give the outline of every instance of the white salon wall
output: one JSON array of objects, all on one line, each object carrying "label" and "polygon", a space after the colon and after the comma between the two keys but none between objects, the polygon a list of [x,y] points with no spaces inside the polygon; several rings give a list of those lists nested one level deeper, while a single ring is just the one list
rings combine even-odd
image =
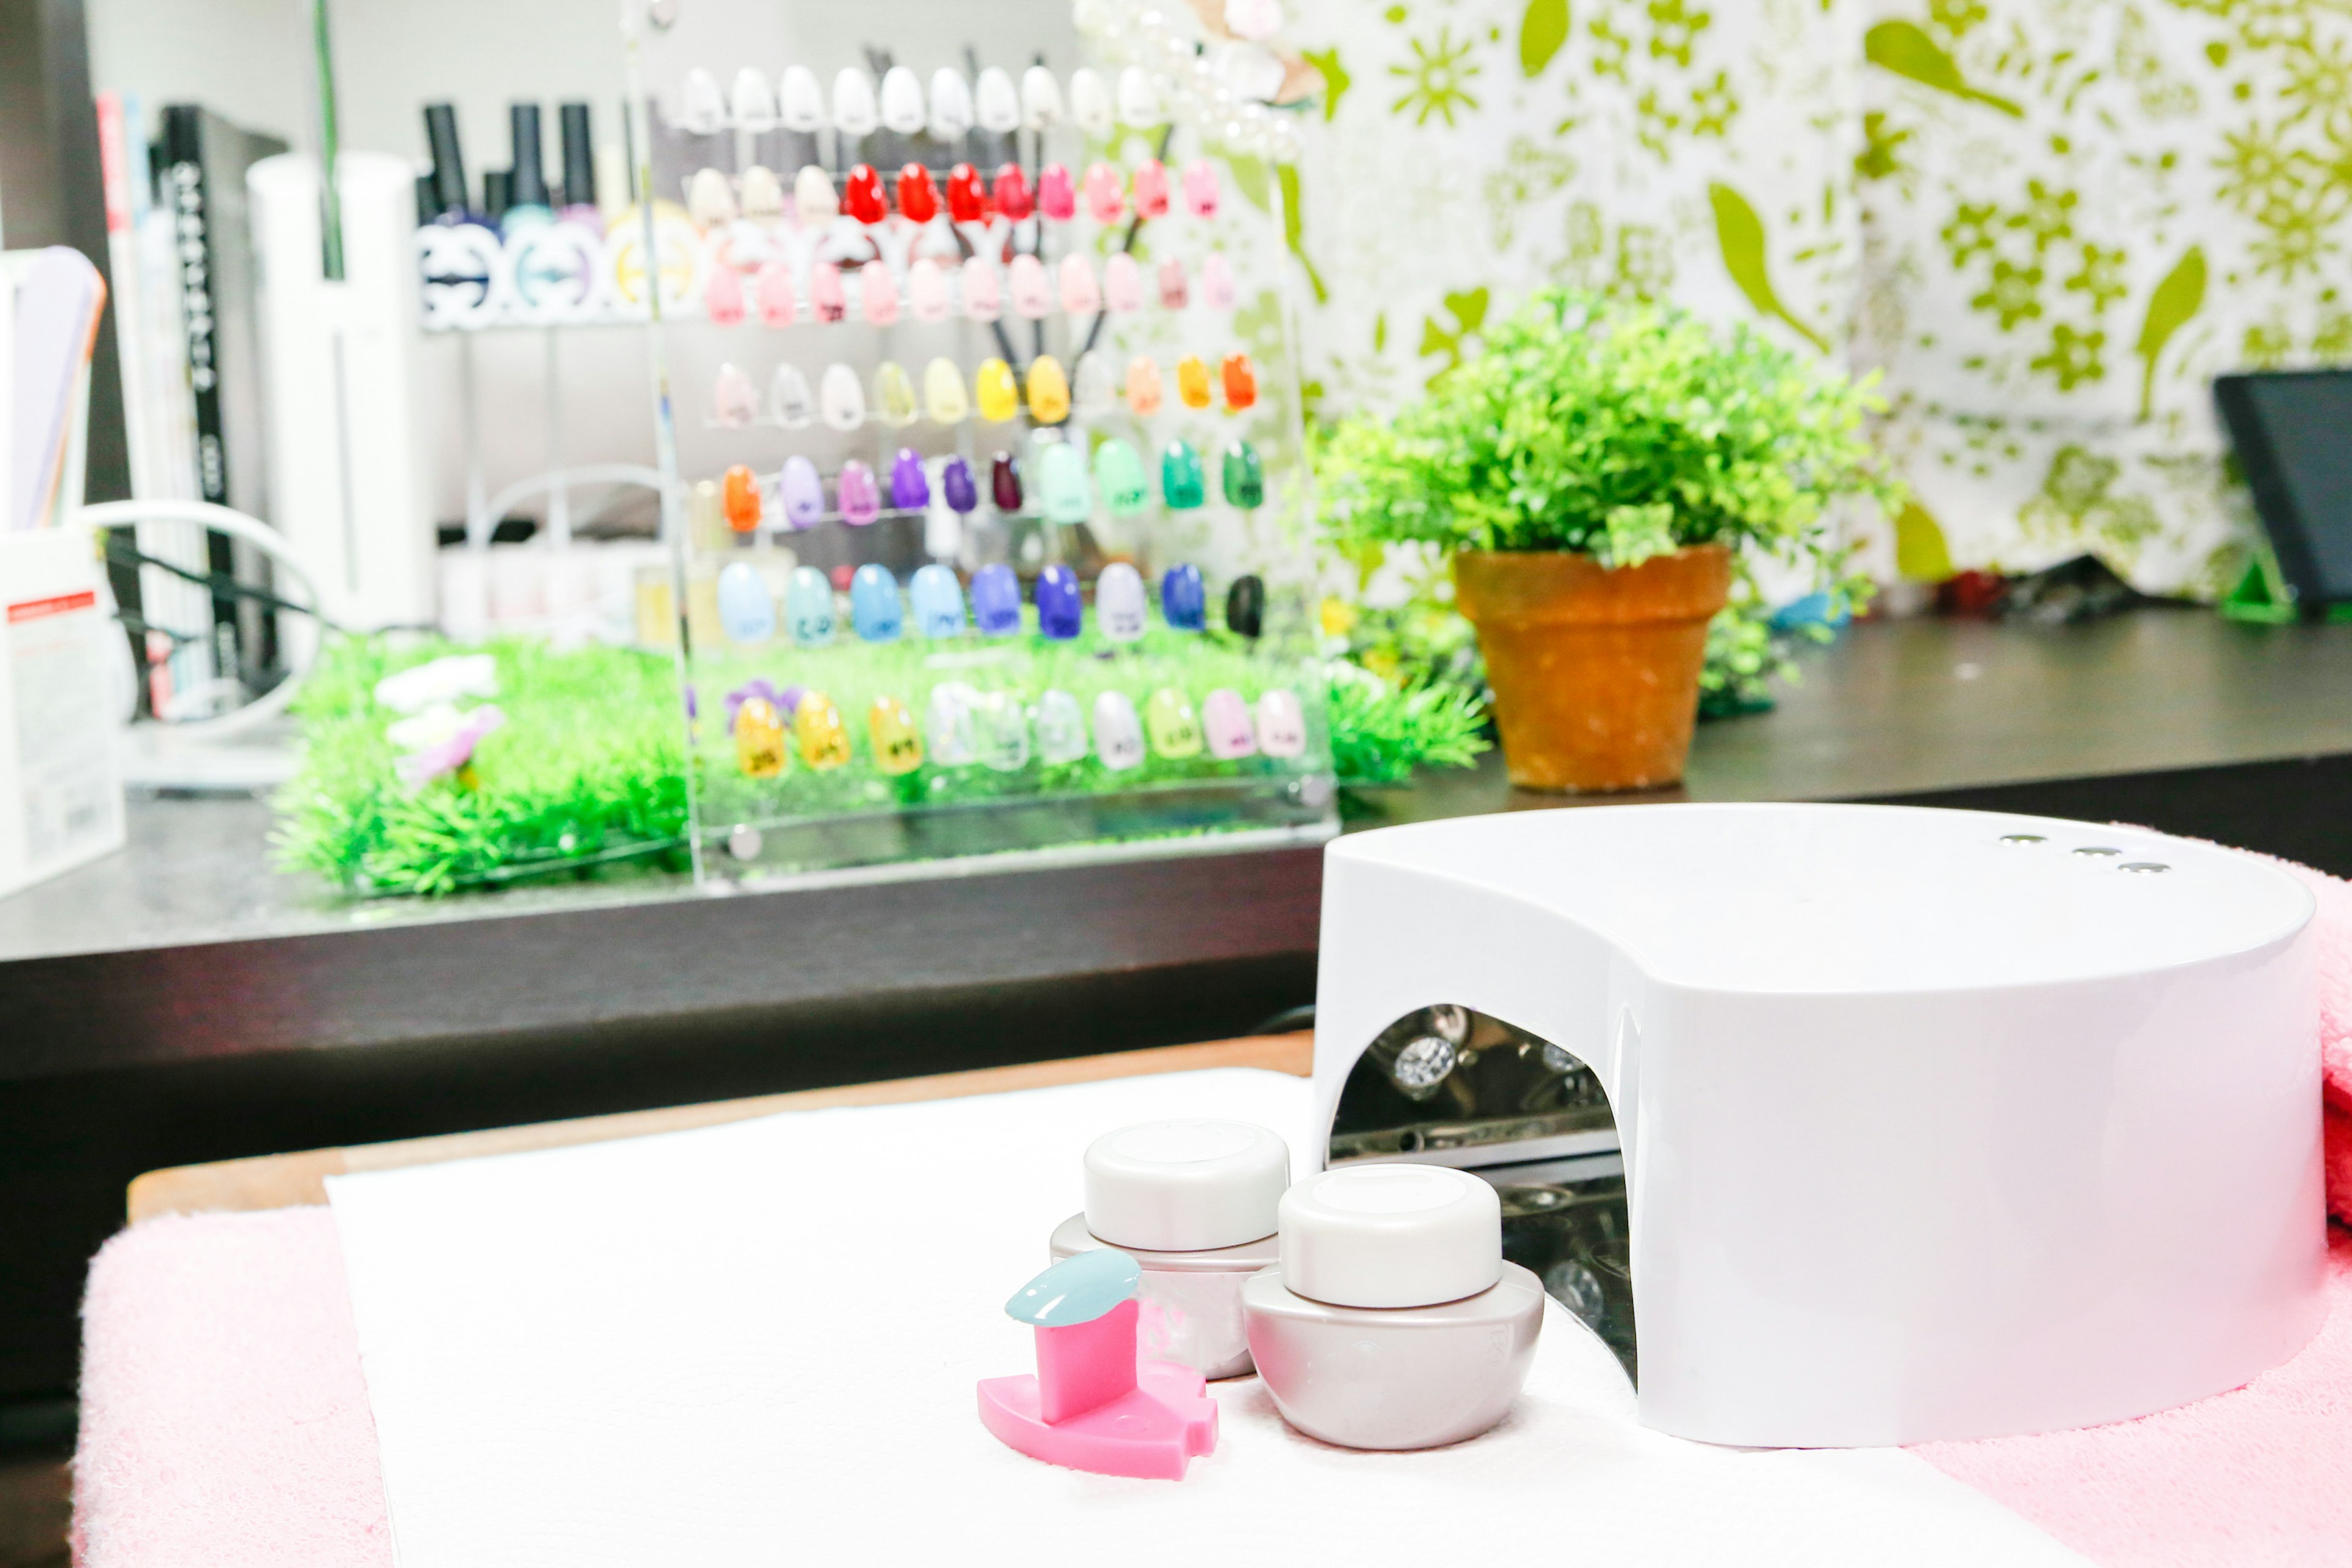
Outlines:
[{"label": "white salon wall", "polygon": [[[623,62],[617,24],[620,0],[336,0],[331,14],[343,145],[425,160],[421,105],[441,100],[457,105],[469,181],[478,193],[483,170],[508,165],[507,105],[530,100],[542,103],[550,176],[557,174],[552,104],[564,100],[591,102],[600,142],[618,140]],[[312,146],[308,0],[87,0],[94,88],[137,95],[144,104],[196,100],[244,126]],[[1077,64],[1066,0],[860,0],[856,6],[787,5],[772,0],[683,0],[678,28],[659,51],[666,59],[703,56],[723,83],[745,62],[775,71],[803,59],[827,81],[869,41],[894,46],[901,61],[922,72],[960,59],[967,40],[982,45],[988,60],[1021,64],[1036,47],[1063,72]],[[632,328],[569,332],[560,346],[565,447],[575,461],[653,462],[645,339]],[[499,331],[476,342],[484,464],[491,490],[547,466],[546,348],[543,334]],[[455,521],[465,510],[458,343],[436,335],[420,357],[437,518]],[[681,409],[698,410],[704,388],[679,388]]]}]

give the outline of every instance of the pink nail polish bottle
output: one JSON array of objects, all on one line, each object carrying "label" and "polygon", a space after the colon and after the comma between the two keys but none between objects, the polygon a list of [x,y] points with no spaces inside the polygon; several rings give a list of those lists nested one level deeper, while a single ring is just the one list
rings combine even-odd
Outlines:
[{"label": "pink nail polish bottle", "polygon": [[1262,1127],[1237,1121],[1189,1120],[1142,1123],[1106,1134],[1090,1144],[1084,1156],[1086,1208],[1054,1231],[1049,1249],[1056,1261],[1097,1247],[1117,1247],[1141,1265],[1145,1354],[1181,1363],[1212,1379],[1244,1375],[1251,1370],[1241,1297],[1244,1281],[1276,1260],[1277,1208],[1290,1174],[1288,1148],[1277,1135]]},{"label": "pink nail polish bottle", "polygon": [[1436,1447],[1476,1436],[1507,1415],[1527,1377],[1542,1322],[1544,1292],[1534,1273],[1502,1258],[1500,1203],[1493,1187],[1469,1173],[1420,1163],[1342,1165],[1288,1189],[1279,1205],[1278,1265],[1251,1277],[1242,1287],[1246,1335],[1255,1365],[1285,1420],[1303,1433],[1342,1447],[1387,1450]]}]

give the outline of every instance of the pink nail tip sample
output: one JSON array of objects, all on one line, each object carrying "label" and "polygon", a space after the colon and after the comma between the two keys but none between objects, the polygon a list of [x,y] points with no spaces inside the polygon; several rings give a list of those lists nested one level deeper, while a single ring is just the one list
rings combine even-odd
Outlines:
[{"label": "pink nail tip sample", "polygon": [[1027,319],[1041,320],[1050,313],[1053,303],[1053,291],[1042,263],[1034,255],[1024,253],[1013,258],[1009,269],[1008,289],[1012,306],[1016,314]]},{"label": "pink nail tip sample", "polygon": [[1121,253],[1115,254],[1106,262],[1103,277],[1103,299],[1110,311],[1129,314],[1141,309],[1144,301],[1144,284],[1140,269],[1131,255]]},{"label": "pink nail tip sample", "polygon": [[1158,285],[1160,306],[1169,310],[1183,310],[1189,303],[1189,280],[1181,260],[1172,257],[1162,260],[1158,269]]},{"label": "pink nail tip sample", "polygon": [[1206,159],[1195,159],[1186,165],[1182,176],[1183,195],[1188,210],[1197,216],[1213,217],[1216,216],[1220,202],[1220,184],[1213,166]]},{"label": "pink nail tip sample", "polygon": [[897,282],[887,265],[879,260],[867,261],[861,269],[861,302],[865,321],[875,325],[887,325],[896,322],[900,312]]},{"label": "pink nail tip sample", "polygon": [[969,319],[985,323],[999,320],[1002,310],[1001,290],[996,268],[983,258],[975,255],[964,263],[961,274],[963,315]]},{"label": "pink nail tip sample", "polygon": [[782,262],[772,260],[762,265],[755,276],[754,293],[756,310],[761,324],[772,328],[785,328],[793,325],[797,310],[797,301],[790,270]]},{"label": "pink nail tip sample", "polygon": [[1202,701],[1201,718],[1210,753],[1220,760],[1234,760],[1255,754],[1259,749],[1250,708],[1236,690],[1223,687],[1211,691]]},{"label": "pink nail tip sample", "polygon": [[1132,189],[1136,212],[1146,219],[1165,216],[1171,208],[1171,192],[1169,175],[1164,165],[1157,158],[1146,160],[1135,172]]},{"label": "pink nail tip sample", "polygon": [[909,269],[908,290],[911,312],[918,321],[933,323],[945,321],[950,313],[950,297],[945,276],[936,260],[924,257],[915,261]]},{"label": "pink nail tip sample", "polygon": [[984,1380],[978,1384],[979,1413],[983,1426],[1007,1446],[1046,1462],[1092,1473],[1142,1479],[1182,1479],[1192,1458],[1212,1453],[1217,1441],[1218,1408],[1200,1373],[1172,1363],[1138,1359],[1139,1266],[1124,1253],[1102,1247],[1077,1254],[1049,1268],[1007,1304],[1008,1314],[1034,1327],[1037,1373]]},{"label": "pink nail tip sample", "polygon": [[1084,177],[1084,194],[1090,216],[1097,222],[1108,224],[1118,221],[1125,213],[1125,196],[1117,173],[1106,163],[1097,162],[1088,167]]},{"label": "pink nail tip sample", "polygon": [[1059,163],[1048,163],[1041,172],[1035,192],[1037,208],[1046,219],[1056,221],[1067,221],[1075,216],[1076,201],[1076,189],[1067,167]]},{"label": "pink nail tip sample", "polygon": [[712,268],[704,287],[704,307],[709,319],[716,324],[730,325],[741,322],[746,315],[746,301],[740,276],[732,267],[719,265]]},{"label": "pink nail tip sample", "polygon": [[846,298],[839,269],[829,263],[820,262],[812,268],[810,278],[810,300],[812,311],[819,321],[830,323],[843,321],[846,313]]},{"label": "pink nail tip sample", "polygon": [[1200,289],[1202,303],[1212,309],[1232,309],[1234,305],[1237,292],[1235,279],[1230,265],[1221,253],[1211,253],[1202,264],[1200,274]]},{"label": "pink nail tip sample", "polygon": [[1092,265],[1085,255],[1073,253],[1064,258],[1059,268],[1059,281],[1062,308],[1066,313],[1075,316],[1094,314],[1102,308],[1102,296]]}]

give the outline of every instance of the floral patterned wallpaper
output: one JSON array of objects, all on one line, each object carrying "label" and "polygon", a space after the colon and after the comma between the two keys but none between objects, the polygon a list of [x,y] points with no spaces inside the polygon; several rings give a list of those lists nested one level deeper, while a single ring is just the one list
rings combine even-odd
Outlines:
[{"label": "floral patterned wallpaper", "polygon": [[2346,219],[2352,215],[2352,4],[2345,0],[1297,0],[1291,33],[1328,83],[1296,186],[1295,247],[1307,295],[1308,406],[1322,415],[1387,406],[1459,361],[1488,321],[1547,281],[1676,301],[1721,319],[1743,314],[1884,376],[1884,442],[1917,494],[1902,518],[1855,520],[1878,574],[1934,578],[1966,566],[2025,571],[2091,551],[2149,591],[2218,594],[2242,567],[2252,523],[2225,471],[2209,384],[2220,371],[2352,359]]}]

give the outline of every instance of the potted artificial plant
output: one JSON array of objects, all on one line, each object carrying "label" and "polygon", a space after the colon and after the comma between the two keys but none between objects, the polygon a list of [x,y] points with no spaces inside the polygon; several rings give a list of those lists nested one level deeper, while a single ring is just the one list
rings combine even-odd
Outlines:
[{"label": "potted artificial plant", "polygon": [[1392,418],[1351,420],[1333,434],[1323,468],[1327,510],[1337,536],[1349,545],[1420,542],[1451,554],[1456,605],[1478,632],[1510,778],[1517,786],[1551,791],[1615,791],[1669,784],[1681,777],[1694,724],[1709,623],[1746,584],[1751,553],[1809,560],[1834,580],[1844,552],[1833,546],[1824,508],[1843,495],[1893,500],[1896,488],[1879,476],[1862,423],[1878,405],[1869,390],[1821,360],[1780,347],[1743,324],[1720,331],[1681,311],[1548,290],[1486,337],[1485,353],[1436,381],[1420,401]]}]

